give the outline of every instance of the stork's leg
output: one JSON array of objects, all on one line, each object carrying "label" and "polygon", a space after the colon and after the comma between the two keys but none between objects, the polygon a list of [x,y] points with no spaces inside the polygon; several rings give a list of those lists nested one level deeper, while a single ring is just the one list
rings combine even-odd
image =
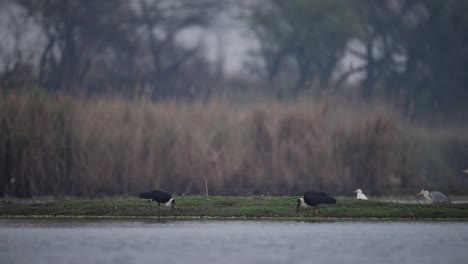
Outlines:
[{"label": "stork's leg", "polygon": [[151,210],[151,200],[148,200],[149,209]]},{"label": "stork's leg", "polygon": [[317,207],[319,214],[319,218],[321,215],[321,213],[319,205]]},{"label": "stork's leg", "polygon": [[160,203],[158,203],[158,219],[160,216]]},{"label": "stork's leg", "polygon": [[313,210],[313,216],[311,216],[315,218],[316,213],[316,209],[314,206],[312,210]]}]

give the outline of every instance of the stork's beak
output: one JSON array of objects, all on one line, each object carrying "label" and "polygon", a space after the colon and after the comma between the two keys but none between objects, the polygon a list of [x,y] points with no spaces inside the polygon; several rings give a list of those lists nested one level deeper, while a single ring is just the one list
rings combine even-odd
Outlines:
[{"label": "stork's beak", "polygon": [[353,192],[353,193],[357,193],[357,190],[356,190],[354,191]]},{"label": "stork's beak", "polygon": [[422,191],[418,193],[415,195],[419,196],[423,195],[423,192]]}]

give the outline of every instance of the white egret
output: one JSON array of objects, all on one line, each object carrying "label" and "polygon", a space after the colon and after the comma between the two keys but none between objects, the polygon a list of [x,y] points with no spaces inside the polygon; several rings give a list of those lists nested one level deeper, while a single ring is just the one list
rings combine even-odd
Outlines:
[{"label": "white egret", "polygon": [[358,189],[356,190],[352,193],[356,193],[356,198],[359,200],[368,200],[367,196],[365,195],[361,189]]},{"label": "white egret", "polygon": [[450,201],[443,193],[436,191],[430,191],[422,189],[421,192],[417,193],[417,196],[424,196],[425,200],[429,203],[450,203]]}]

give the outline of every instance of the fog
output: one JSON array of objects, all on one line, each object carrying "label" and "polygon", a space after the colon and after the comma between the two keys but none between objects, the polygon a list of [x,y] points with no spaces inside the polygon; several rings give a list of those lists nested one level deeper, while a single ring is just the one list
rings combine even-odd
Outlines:
[{"label": "fog", "polygon": [[460,171],[467,168],[468,138],[466,134],[468,83],[468,5],[467,1],[353,0],[278,1],[190,0],[77,1],[67,0],[2,0],[0,4],[0,168],[2,172],[0,192],[19,196],[44,195],[77,195],[118,194],[132,192],[146,185],[169,187],[180,192],[191,186],[194,192],[237,194],[265,192],[290,194],[300,189],[301,184],[316,185],[340,193],[364,183],[374,193],[384,193],[393,188],[406,191],[431,186],[459,192],[467,185],[468,178]]}]

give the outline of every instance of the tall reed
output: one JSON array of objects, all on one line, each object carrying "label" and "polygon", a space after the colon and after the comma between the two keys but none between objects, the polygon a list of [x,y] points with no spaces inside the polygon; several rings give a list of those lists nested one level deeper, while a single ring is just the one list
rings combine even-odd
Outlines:
[{"label": "tall reed", "polygon": [[[383,193],[395,189],[413,189],[431,186],[456,189],[464,188],[466,181],[456,173],[468,154],[468,136],[455,130],[445,134],[436,129],[428,131],[419,126],[408,124],[392,109],[383,105],[360,108],[345,105],[338,101],[300,102],[292,104],[262,103],[240,106],[217,102],[188,104],[166,103],[155,103],[142,99],[132,101],[115,98],[78,99],[65,96],[48,96],[38,92],[31,94],[15,94],[0,96],[0,193],[21,197],[46,195],[65,196],[131,195],[140,191],[156,188],[166,189],[179,194],[221,194],[225,195],[270,194],[274,195],[297,194],[307,189],[323,190],[338,194],[347,194],[359,187],[374,193]],[[446,173],[435,176],[427,172],[431,168]]]}]

